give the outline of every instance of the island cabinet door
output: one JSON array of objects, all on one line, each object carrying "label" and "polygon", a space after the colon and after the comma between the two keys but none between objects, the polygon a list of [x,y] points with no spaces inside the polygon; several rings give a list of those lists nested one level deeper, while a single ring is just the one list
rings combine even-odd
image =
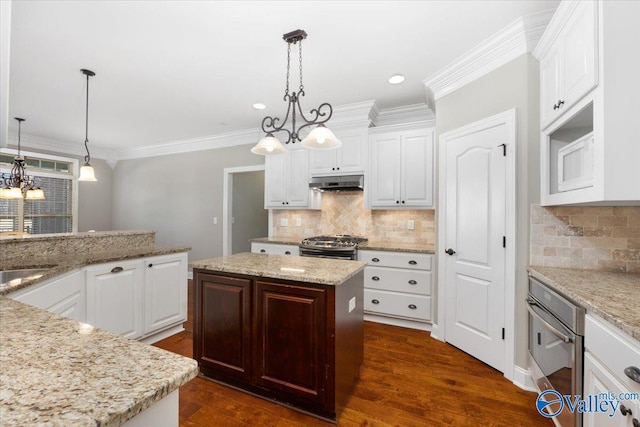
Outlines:
[{"label": "island cabinet door", "polygon": [[197,272],[196,276],[195,309],[195,322],[194,357],[199,363],[203,372],[208,376],[216,378],[235,378],[245,381],[251,381],[251,279],[237,278]]},{"label": "island cabinet door", "polygon": [[302,284],[298,286],[255,280],[257,329],[256,340],[256,380],[258,386],[281,392],[283,400],[289,399],[299,402],[307,402],[323,407],[325,403],[327,379],[330,375],[326,357],[327,343],[327,297],[325,289],[307,287]]}]

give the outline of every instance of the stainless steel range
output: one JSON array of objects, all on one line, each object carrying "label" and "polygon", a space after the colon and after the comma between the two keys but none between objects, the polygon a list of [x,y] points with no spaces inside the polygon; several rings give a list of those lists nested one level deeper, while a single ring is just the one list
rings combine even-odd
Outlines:
[{"label": "stainless steel range", "polygon": [[333,236],[320,236],[304,239],[299,246],[300,252],[300,256],[328,258],[336,259],[357,260],[357,251],[358,245],[367,241],[366,238],[347,235],[335,235]]}]

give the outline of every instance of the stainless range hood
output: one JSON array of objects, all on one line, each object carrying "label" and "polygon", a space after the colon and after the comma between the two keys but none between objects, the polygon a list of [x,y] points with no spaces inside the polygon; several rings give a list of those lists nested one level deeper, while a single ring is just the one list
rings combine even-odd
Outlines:
[{"label": "stainless range hood", "polygon": [[310,179],[309,186],[313,190],[321,192],[328,191],[362,191],[363,187],[364,179],[363,175],[349,175],[347,176],[337,176],[317,177],[313,177]]}]

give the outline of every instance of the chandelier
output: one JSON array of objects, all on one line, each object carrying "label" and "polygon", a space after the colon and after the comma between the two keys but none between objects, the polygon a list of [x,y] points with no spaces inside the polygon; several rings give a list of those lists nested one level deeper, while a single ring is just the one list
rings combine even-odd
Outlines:
[{"label": "chandelier", "polygon": [[18,121],[18,152],[13,161],[13,165],[10,173],[1,173],[0,198],[5,199],[19,199],[23,198],[29,200],[44,200],[45,196],[43,190],[39,187],[35,187],[35,182],[34,177],[27,175],[25,171],[25,158],[21,154],[21,124],[25,119],[16,117],[15,120]]},{"label": "chandelier", "polygon": [[[328,103],[322,103],[318,108],[310,110],[309,117],[305,116],[300,105],[300,97],[305,95],[303,83],[302,60],[302,40],[308,36],[304,30],[296,30],[283,35],[283,39],[287,42],[287,63],[286,86],[283,100],[288,103],[285,119],[279,125],[280,119],[276,117],[268,116],[262,120],[261,128],[266,135],[251,150],[254,154],[265,155],[283,154],[286,150],[278,138],[273,135],[278,132],[285,132],[287,137],[285,144],[300,142],[303,147],[318,150],[335,149],[341,146],[341,142],[324,124],[332,117],[332,106]],[[300,82],[298,91],[289,92],[290,65],[291,49],[292,45],[298,45],[299,59],[299,74]],[[304,129],[314,125],[318,125],[303,139],[300,138],[300,132]],[[297,115],[305,122],[297,128]],[[285,127],[290,117],[291,123],[290,129]]]},{"label": "chandelier", "polygon": [[87,82],[86,90],[85,131],[85,138],[84,145],[87,153],[85,157],[84,156],[85,163],[80,169],[80,173],[78,181],[97,181],[95,175],[94,170],[90,163],[90,155],[88,147],[88,123],[89,101],[89,78],[96,75],[93,71],[86,69],[81,69],[81,72],[86,76]]}]

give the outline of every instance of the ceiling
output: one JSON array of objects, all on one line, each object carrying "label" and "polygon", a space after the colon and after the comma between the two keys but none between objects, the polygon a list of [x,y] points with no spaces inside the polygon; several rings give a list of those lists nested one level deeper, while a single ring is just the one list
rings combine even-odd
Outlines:
[{"label": "ceiling", "polygon": [[[97,73],[90,81],[90,116],[89,137],[91,145],[113,149],[146,146],[257,128],[265,115],[282,116],[287,105],[283,102],[286,62],[286,43],[281,39],[284,33],[300,28],[310,34],[303,44],[304,83],[307,94],[301,101],[305,111],[327,101],[335,106],[375,99],[381,109],[426,102],[422,81],[520,17],[557,7],[558,0],[434,1],[40,1],[12,1],[9,115],[27,118],[22,130],[25,134],[81,144],[84,139],[85,76],[79,70],[86,67]],[[406,75],[405,83],[389,85],[386,79],[396,72]],[[293,50],[292,86],[297,88],[297,59]],[[267,110],[257,111],[251,106],[258,101],[267,105]]]}]

